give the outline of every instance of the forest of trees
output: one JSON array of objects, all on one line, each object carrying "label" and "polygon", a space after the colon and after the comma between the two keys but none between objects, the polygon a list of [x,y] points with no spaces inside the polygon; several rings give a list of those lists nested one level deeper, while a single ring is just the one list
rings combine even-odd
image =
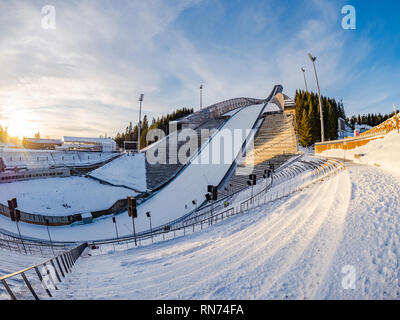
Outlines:
[{"label": "forest of trees", "polygon": [[[321,127],[318,95],[312,92],[300,91],[296,91],[295,99],[296,105],[296,120],[298,131],[300,144],[304,147],[310,146],[316,142],[321,141]],[[338,138],[338,117],[346,119],[344,107],[342,102],[336,102],[336,100],[331,98],[321,97],[324,118],[325,140],[334,140]]]},{"label": "forest of trees", "polygon": [[1,125],[0,126],[0,142],[6,143],[8,138],[8,134],[6,129],[3,129]]},{"label": "forest of trees", "polygon": [[[146,139],[147,132],[152,129],[160,129],[164,131],[167,136],[169,133],[169,122],[176,120],[189,114],[193,113],[193,109],[186,108],[178,109],[172,113],[157,119],[153,118],[150,125],[146,114],[142,121],[141,131],[140,144],[142,148],[148,145]],[[117,134],[114,140],[116,141],[119,147],[123,147],[123,141],[138,141],[138,125],[133,126],[131,121],[128,127],[126,127],[125,132]]]},{"label": "forest of trees", "polygon": [[347,118],[347,122],[349,126],[353,129],[355,128],[355,124],[364,125],[368,125],[372,127],[376,126],[394,116],[394,111],[393,113],[384,115],[380,114],[372,114],[370,113],[362,115],[352,116],[351,118]]},{"label": "forest of trees", "polygon": [[7,129],[8,128],[3,128],[0,124],[0,142],[5,143],[19,144],[19,138],[17,137],[12,137],[8,134]]}]

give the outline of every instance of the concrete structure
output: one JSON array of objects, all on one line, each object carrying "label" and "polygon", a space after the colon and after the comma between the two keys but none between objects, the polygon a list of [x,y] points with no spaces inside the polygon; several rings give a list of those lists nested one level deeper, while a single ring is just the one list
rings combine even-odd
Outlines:
[{"label": "concrete structure", "polygon": [[63,146],[57,150],[81,151],[100,152],[116,152],[116,143],[113,139],[95,138],[75,137],[71,137],[63,136]]},{"label": "concrete structure", "polygon": [[256,134],[254,142],[254,148],[247,151],[245,159],[242,164],[238,164],[236,169],[232,176],[224,181],[219,187],[219,198],[225,197],[247,187],[248,175],[237,175],[236,170],[239,172],[245,167],[254,166],[252,173],[256,175],[258,181],[263,179],[264,171],[269,169],[271,163],[277,169],[289,160],[298,154],[298,142],[296,130],[295,113],[295,109],[296,105],[292,99],[281,93],[277,93],[268,105],[275,105],[282,111],[266,112],[263,115],[263,121]]},{"label": "concrete structure", "polygon": [[400,127],[400,115],[398,114],[389,119],[377,126],[365,132],[364,132],[353,138],[347,138],[339,140],[332,141],[320,143],[315,143],[315,153],[318,154],[323,152],[327,150],[336,149],[349,150],[357,148],[367,144],[371,141],[382,138],[387,134],[395,130],[399,131]]},{"label": "concrete structure", "polygon": [[22,144],[26,149],[37,150],[55,150],[57,146],[58,147],[62,146],[63,142],[61,140],[57,139],[42,139],[28,138],[24,138],[22,142]]},{"label": "concrete structure", "polygon": [[18,149],[4,149],[0,151],[0,155],[6,168],[11,169],[22,169],[26,168],[31,170],[36,169],[44,169],[54,167],[82,167],[97,164],[115,158],[119,154],[111,153],[99,153],[94,152],[90,153],[86,152],[58,151],[46,151],[38,150],[38,151]]},{"label": "concrete structure", "polygon": [[39,179],[58,177],[67,177],[71,175],[70,168],[55,168],[53,169],[45,169],[29,170],[25,169],[17,170],[5,170],[0,173],[0,183],[7,183],[26,180]]},{"label": "concrete structure", "polygon": [[336,149],[347,150],[351,150],[362,146],[367,144],[371,141],[378,139],[383,138],[383,135],[376,135],[378,136],[366,137],[362,137],[360,136],[352,138],[348,138],[340,140],[331,141],[320,143],[316,143],[315,146],[315,153],[318,154],[323,152],[327,150]]}]

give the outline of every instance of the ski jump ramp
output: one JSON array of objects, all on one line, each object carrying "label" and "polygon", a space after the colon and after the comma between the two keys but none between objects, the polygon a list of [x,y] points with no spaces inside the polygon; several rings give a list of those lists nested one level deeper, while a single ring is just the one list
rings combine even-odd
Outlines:
[{"label": "ski jump ramp", "polygon": [[[225,103],[215,105],[206,109],[210,114],[231,112],[231,116],[218,131],[211,136],[207,143],[203,144],[197,153],[176,177],[170,181],[160,190],[138,207],[138,217],[135,221],[136,233],[148,231],[150,227],[147,212],[151,213],[152,224],[153,228],[160,227],[189,213],[195,208],[194,201],[199,205],[204,201],[208,185],[218,185],[231,168],[238,156],[243,150],[246,140],[255,138],[252,130],[259,121],[269,101],[278,93],[282,91],[282,86],[275,86],[269,97],[264,100],[250,99],[238,100],[239,103],[231,106]],[[56,241],[85,241],[115,238],[115,228],[110,218],[94,219],[94,223],[86,225],[76,225],[52,228],[52,238]],[[123,213],[116,218],[120,237],[133,235],[132,220],[127,214]],[[21,224],[21,231],[26,236],[43,239],[47,238],[46,228],[25,224]],[[14,224],[10,221],[4,221],[3,228],[11,232],[16,232]],[[233,142],[228,149],[229,141]]]}]

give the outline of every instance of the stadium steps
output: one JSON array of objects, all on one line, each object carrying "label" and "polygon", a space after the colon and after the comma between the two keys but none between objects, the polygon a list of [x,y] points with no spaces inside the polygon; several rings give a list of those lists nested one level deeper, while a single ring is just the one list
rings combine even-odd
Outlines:
[{"label": "stadium steps", "polygon": [[[236,175],[236,171],[232,176],[218,191],[218,198],[221,199],[241,190],[242,190],[248,187],[248,183],[247,182],[249,177],[248,174],[244,175]],[[257,182],[263,179],[264,171],[270,168],[270,164],[274,164],[276,170],[277,169],[289,160],[295,155],[289,154],[287,155],[281,155],[277,156],[255,166],[251,174],[255,174],[257,178]],[[240,166],[237,168],[241,168],[244,166]]]},{"label": "stadium steps", "polygon": [[219,198],[223,198],[228,196],[247,187],[248,175],[237,175],[238,170],[243,169],[254,163],[254,168],[251,174],[255,174],[258,180],[263,179],[264,170],[269,169],[270,164],[274,164],[276,170],[277,169],[298,153],[297,137],[296,136],[294,115],[289,113],[277,113],[265,114],[265,118],[261,126],[256,135],[254,142],[254,148],[248,151],[245,159],[242,164],[238,166],[235,172],[230,179],[219,188]]}]

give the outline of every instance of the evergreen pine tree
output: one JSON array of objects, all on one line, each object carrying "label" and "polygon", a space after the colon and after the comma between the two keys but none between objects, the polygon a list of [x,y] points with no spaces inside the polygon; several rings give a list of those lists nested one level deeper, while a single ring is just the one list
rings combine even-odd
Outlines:
[{"label": "evergreen pine tree", "polygon": [[310,146],[312,144],[312,140],[311,125],[310,118],[305,109],[304,109],[302,114],[301,121],[299,129],[299,141],[301,145],[301,146],[306,147]]}]

